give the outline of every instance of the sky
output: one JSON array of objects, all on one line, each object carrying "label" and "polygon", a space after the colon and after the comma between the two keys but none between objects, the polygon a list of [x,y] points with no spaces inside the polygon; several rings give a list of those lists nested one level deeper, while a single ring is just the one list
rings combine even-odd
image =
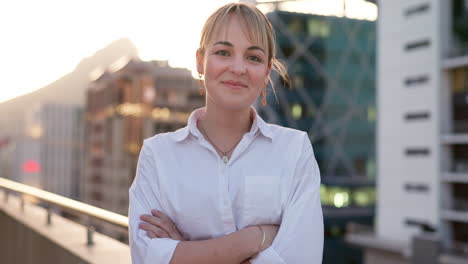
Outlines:
[{"label": "sky", "polygon": [[[0,90],[0,103],[17,96],[31,92],[44,86],[72,71],[81,60],[88,57],[117,39],[129,38],[137,48],[141,59],[146,60],[168,60],[171,66],[187,68],[194,72],[195,66],[195,53],[198,46],[201,29],[208,16],[220,6],[234,0],[93,0],[70,1],[56,0],[16,0],[0,2],[0,30],[1,34],[0,51],[2,55],[0,62],[0,70],[2,78]],[[343,16],[343,1],[346,1],[346,16],[356,18],[375,20],[377,16],[377,9],[375,5],[361,0],[299,0],[282,4],[282,9],[317,14]],[[271,9],[270,5],[262,4],[257,6],[266,13]]]}]

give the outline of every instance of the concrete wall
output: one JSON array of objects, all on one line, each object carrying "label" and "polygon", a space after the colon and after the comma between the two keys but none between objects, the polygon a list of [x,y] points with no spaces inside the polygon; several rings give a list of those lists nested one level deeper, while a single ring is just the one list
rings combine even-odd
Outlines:
[{"label": "concrete wall", "polygon": [[86,262],[70,252],[65,250],[59,245],[29,228],[25,225],[11,217],[4,212],[0,211],[0,262],[5,264],[10,263],[26,264],[57,263],[88,263]]},{"label": "concrete wall", "polygon": [[35,263],[39,264],[46,263],[67,263],[126,264],[131,263],[129,246],[99,233],[94,233],[94,245],[90,247],[87,244],[87,236],[86,227],[75,222],[57,215],[53,214],[51,226],[46,224],[46,210],[36,205],[26,202],[23,211],[21,208],[19,198],[9,194],[8,202],[5,202],[4,193],[0,190],[0,263],[10,264]]}]

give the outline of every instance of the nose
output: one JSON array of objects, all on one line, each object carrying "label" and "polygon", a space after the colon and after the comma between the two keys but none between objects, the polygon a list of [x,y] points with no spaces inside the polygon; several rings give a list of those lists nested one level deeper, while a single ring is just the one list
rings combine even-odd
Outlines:
[{"label": "nose", "polygon": [[242,57],[238,56],[236,56],[232,61],[230,68],[231,72],[237,75],[242,75],[246,73],[246,67]]}]

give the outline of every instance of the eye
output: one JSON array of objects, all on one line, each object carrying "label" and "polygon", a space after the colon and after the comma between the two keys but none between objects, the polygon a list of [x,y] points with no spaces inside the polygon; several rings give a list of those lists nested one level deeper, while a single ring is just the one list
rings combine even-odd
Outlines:
[{"label": "eye", "polygon": [[215,52],[215,54],[223,56],[229,56],[229,52],[226,50],[219,50]]},{"label": "eye", "polygon": [[248,59],[253,61],[256,62],[262,62],[262,59],[260,57],[256,56],[248,56]]}]

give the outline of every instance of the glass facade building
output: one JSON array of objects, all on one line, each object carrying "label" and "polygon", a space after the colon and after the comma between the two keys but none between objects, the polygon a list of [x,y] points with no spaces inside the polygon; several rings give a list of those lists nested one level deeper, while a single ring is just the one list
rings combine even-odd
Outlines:
[{"label": "glass facade building", "polygon": [[277,45],[277,55],[287,66],[291,81],[289,87],[277,76],[273,76],[274,90],[268,89],[268,106],[258,107],[260,115],[267,121],[308,132],[322,175],[321,197],[324,210],[325,236],[324,263],[361,263],[360,251],[350,247],[343,240],[347,223],[352,222],[367,224],[373,224],[375,197],[374,179],[376,175],[375,136],[376,113],[375,90],[375,48],[376,42],[375,21],[351,19],[346,17],[324,16],[281,11],[275,11],[267,14],[275,29]]}]

